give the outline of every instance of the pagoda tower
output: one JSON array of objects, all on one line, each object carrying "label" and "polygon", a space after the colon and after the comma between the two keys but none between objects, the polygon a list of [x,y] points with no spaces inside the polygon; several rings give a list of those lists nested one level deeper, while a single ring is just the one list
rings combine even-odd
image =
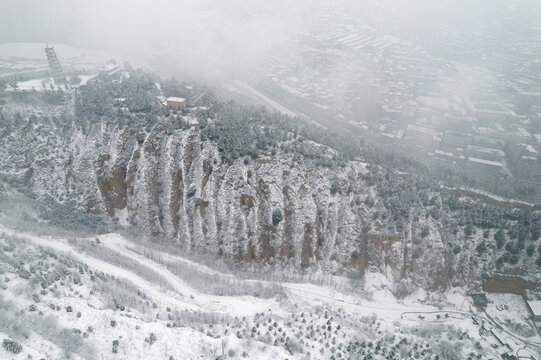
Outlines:
[{"label": "pagoda tower", "polygon": [[68,83],[62,67],[55,52],[54,47],[50,46],[50,48],[46,43],[45,51],[50,68],[54,80],[57,85]]}]

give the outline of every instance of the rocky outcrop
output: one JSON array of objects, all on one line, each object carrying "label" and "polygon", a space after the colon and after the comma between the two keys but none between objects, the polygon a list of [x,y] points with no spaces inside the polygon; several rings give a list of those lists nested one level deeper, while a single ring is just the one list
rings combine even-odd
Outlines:
[{"label": "rocky outcrop", "polygon": [[[48,138],[48,149],[54,149],[55,155],[44,159],[36,148],[26,155],[26,168],[19,162],[1,164],[3,168],[26,169],[21,175],[26,185],[37,197],[48,196],[60,202],[72,201],[81,210],[100,215],[112,222],[139,227],[150,236],[160,236],[179,246],[244,261],[293,267],[299,270],[318,269],[331,273],[379,271],[397,280],[405,277],[412,278],[422,285],[433,288],[446,287],[448,275],[443,244],[435,224],[431,236],[421,239],[412,235],[419,221],[408,220],[400,230],[391,219],[389,206],[380,199],[376,184],[366,182],[367,164],[351,160],[343,167],[320,167],[313,156],[303,157],[302,152],[288,153],[279,150],[255,159],[238,159],[231,164],[225,162],[213,141],[202,141],[198,129],[176,130],[159,123],[142,132],[112,124],[95,124],[86,128],[85,134],[76,128],[58,135],[53,128],[41,127],[39,137]],[[333,150],[298,138],[292,148],[303,149],[332,157]],[[422,218],[421,223],[431,225],[431,218]]]}]

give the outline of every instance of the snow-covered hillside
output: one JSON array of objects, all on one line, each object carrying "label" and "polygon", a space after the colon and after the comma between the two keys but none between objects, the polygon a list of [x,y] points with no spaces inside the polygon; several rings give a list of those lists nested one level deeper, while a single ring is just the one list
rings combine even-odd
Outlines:
[{"label": "snow-covered hillside", "polygon": [[[420,291],[398,302],[390,292],[388,279],[377,275],[368,276],[363,285],[364,297],[353,289],[347,293],[325,286],[303,283],[279,283],[256,279],[231,281],[233,274],[225,274],[178,256],[152,250],[153,257],[161,256],[161,262],[145,257],[142,245],[131,242],[117,234],[109,234],[88,238],[66,238],[15,231],[2,226],[0,230],[0,266],[2,277],[0,336],[21,346],[20,352],[14,353],[5,347],[0,350],[1,356],[14,359],[35,358],[59,359],[65,357],[92,359],[188,359],[211,358],[294,359],[395,359],[404,358],[431,359],[460,359],[469,357],[494,358],[510,349],[499,344],[495,336],[513,349],[526,348],[524,355],[541,355],[541,342],[501,327],[496,321],[474,310],[468,298],[462,292],[434,295]],[[216,296],[202,290],[201,279],[208,273],[215,275],[214,282],[227,282],[243,295],[231,296]],[[173,274],[167,265],[166,258],[177,263],[183,262],[190,265],[191,272],[185,276]],[[275,295],[269,298],[257,297],[250,293],[256,283],[259,289],[272,288]],[[513,312],[518,321],[526,321],[522,312]]]},{"label": "snow-covered hillside", "polygon": [[528,204],[501,203],[493,204],[440,187],[428,177],[387,168],[377,154],[371,156],[382,164],[345,156],[343,152],[365,153],[352,144],[339,149],[325,145],[329,132],[295,120],[260,111],[217,102],[207,94],[204,106],[194,106],[179,113],[171,113],[160,103],[161,93],[171,87],[186,97],[201,98],[193,87],[160,80],[140,71],[126,69],[115,78],[102,74],[74,92],[70,100],[50,102],[45,91],[41,104],[34,93],[22,93],[4,105],[0,157],[0,171],[10,183],[16,184],[44,204],[51,221],[75,228],[81,220],[93,229],[115,226],[138,229],[141,233],[182,249],[215,255],[258,266],[359,276],[369,272],[385,273],[405,289],[414,285],[429,289],[440,289],[467,284],[473,289],[482,285],[482,276],[499,273],[518,274],[535,284],[539,280],[541,216]]},{"label": "snow-covered hillside", "polygon": [[[261,109],[217,101],[211,90],[160,78],[128,66],[113,73],[102,72],[81,86],[65,90],[8,91],[0,116],[0,258],[2,280],[0,335],[4,338],[3,353],[18,359],[44,354],[53,360],[70,354],[84,358],[182,358],[389,359],[407,358],[430,359],[497,358],[503,352],[536,356],[541,344],[519,294],[538,299],[541,262],[541,216],[537,205],[507,202],[469,191],[444,186],[408,160],[322,127]],[[174,112],[166,106],[169,95],[188,99],[187,107]],[[516,295],[484,295],[491,291]]]}]

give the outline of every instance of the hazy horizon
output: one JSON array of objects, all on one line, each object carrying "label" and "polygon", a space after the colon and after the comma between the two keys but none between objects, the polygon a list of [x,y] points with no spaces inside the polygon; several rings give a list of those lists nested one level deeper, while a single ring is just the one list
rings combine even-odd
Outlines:
[{"label": "hazy horizon", "polygon": [[425,0],[403,1],[326,1],[308,0],[291,3],[286,1],[247,1],[243,0],[225,1],[212,0],[194,1],[96,1],[89,2],[62,0],[45,1],[26,0],[13,2],[2,0],[0,4],[0,43],[13,42],[39,42],[60,43],[82,48],[88,48],[110,52],[120,56],[153,64],[160,73],[178,75],[195,71],[203,73],[209,78],[248,69],[258,64],[269,54],[295,54],[298,50],[296,42],[302,32],[325,31],[328,24],[321,24],[321,17],[327,13],[340,12],[344,15],[374,28],[380,33],[410,40],[429,51],[442,34],[455,31],[479,31],[486,26],[501,27],[503,33],[509,32],[508,19],[513,18],[514,31],[519,32],[541,25],[541,3],[532,0],[496,1],[429,1]]}]

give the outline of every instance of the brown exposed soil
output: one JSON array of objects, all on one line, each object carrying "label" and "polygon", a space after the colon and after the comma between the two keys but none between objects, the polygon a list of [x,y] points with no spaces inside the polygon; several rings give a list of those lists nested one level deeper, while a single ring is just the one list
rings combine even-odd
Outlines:
[{"label": "brown exposed soil", "polygon": [[496,275],[483,279],[483,283],[482,287],[484,292],[501,293],[509,293],[523,296],[526,290],[533,290],[541,288],[541,284],[537,284],[533,282],[525,280],[521,277],[504,275]]},{"label": "brown exposed soil", "polygon": [[203,176],[201,190],[202,191],[204,190],[211,174],[212,174],[213,168],[211,164],[206,160],[203,163]]},{"label": "brown exposed soil", "polygon": [[242,194],[240,198],[240,207],[249,209],[253,208],[254,204],[254,198],[250,195],[246,194]]},{"label": "brown exposed soil", "polygon": [[294,193],[292,188],[288,185],[283,187],[282,191],[284,198],[284,205],[283,209],[284,217],[283,221],[284,225],[283,230],[283,235],[281,247],[280,252],[280,256],[284,259],[288,259],[294,256],[294,248],[292,239],[293,233],[293,229],[294,205],[292,197]]},{"label": "brown exposed soil", "polygon": [[172,219],[172,223],[176,234],[178,231],[178,226],[180,219],[180,209],[182,204],[183,198],[183,191],[184,193],[182,178],[182,171],[178,169],[173,177],[173,181],[172,181],[170,198],[169,209]]},{"label": "brown exposed soil", "polygon": [[258,242],[259,244],[259,261],[262,263],[267,263],[276,253],[272,245],[276,235],[276,228],[268,223],[269,220],[266,205],[269,201],[270,191],[269,185],[261,177],[258,181],[257,192],[259,206],[257,212],[258,220],[262,227]]},{"label": "brown exposed soil", "polygon": [[314,240],[314,229],[310,223],[306,223],[304,229],[304,234],[301,255],[301,268],[309,268],[310,262],[313,257]]},{"label": "brown exposed soil", "polygon": [[202,200],[199,204],[199,209],[201,217],[203,217],[205,210],[208,207],[209,203],[208,201],[204,200]]},{"label": "brown exposed soil", "polygon": [[271,257],[275,256],[275,250],[271,245],[271,241],[274,236],[277,230],[272,226],[264,225],[263,229],[259,238],[260,246],[259,262],[264,263],[268,263]]},{"label": "brown exposed soil", "polygon": [[126,207],[127,201],[126,169],[125,164],[117,164],[108,172],[106,163],[110,160],[110,156],[107,154],[103,154],[99,156],[97,163],[98,172],[97,180],[97,184],[105,204],[107,213],[112,217],[114,214],[114,209],[122,209]]},{"label": "brown exposed soil", "polygon": [[127,193],[130,197],[134,195],[133,186],[134,179],[138,169],[137,165],[141,155],[139,150],[138,149],[133,152],[130,162],[130,165],[132,165],[128,170],[126,176],[126,182],[125,180],[126,185]]}]

